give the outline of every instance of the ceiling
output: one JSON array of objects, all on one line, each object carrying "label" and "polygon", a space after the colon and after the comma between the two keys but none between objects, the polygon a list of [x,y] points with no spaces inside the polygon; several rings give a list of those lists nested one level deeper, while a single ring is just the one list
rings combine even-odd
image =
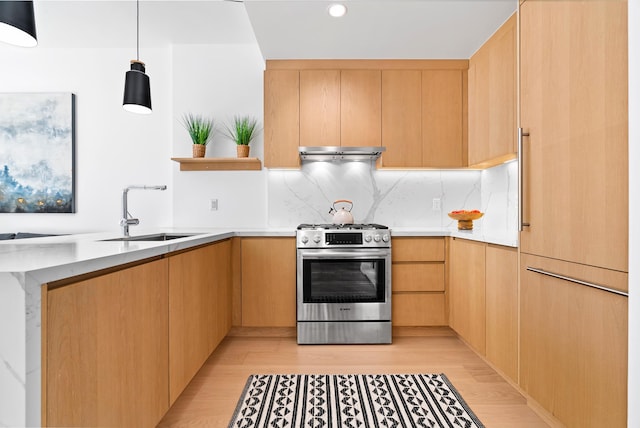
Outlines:
[{"label": "ceiling", "polygon": [[[349,12],[339,19],[329,17],[326,11],[329,0],[248,0],[241,2],[218,0],[140,0],[140,49],[173,44],[213,44],[258,43],[265,59],[353,58],[364,59],[469,58],[516,9],[518,0],[344,0]],[[134,0],[35,0],[35,12],[40,48],[109,48],[136,47],[136,5]],[[0,49],[16,49],[3,44]]]}]

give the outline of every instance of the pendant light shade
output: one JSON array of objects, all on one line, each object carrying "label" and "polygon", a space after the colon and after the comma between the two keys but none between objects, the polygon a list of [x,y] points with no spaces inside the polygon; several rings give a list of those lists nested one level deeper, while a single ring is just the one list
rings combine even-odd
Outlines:
[{"label": "pendant light shade", "polygon": [[123,106],[124,109],[133,113],[148,114],[152,112],[150,86],[150,81],[149,77],[145,72],[145,67],[144,63],[136,60],[131,60],[131,70],[126,72],[125,83]]},{"label": "pendant light shade", "polygon": [[23,47],[35,47],[37,43],[33,1],[6,1],[2,0],[0,3],[0,41]]},{"label": "pendant light shade", "polygon": [[123,104],[123,108],[130,112],[142,114],[150,114],[152,111],[151,103],[150,82],[149,76],[145,72],[145,64],[139,60],[139,0],[136,0],[136,43],[137,59],[131,61],[131,69],[126,72]]}]

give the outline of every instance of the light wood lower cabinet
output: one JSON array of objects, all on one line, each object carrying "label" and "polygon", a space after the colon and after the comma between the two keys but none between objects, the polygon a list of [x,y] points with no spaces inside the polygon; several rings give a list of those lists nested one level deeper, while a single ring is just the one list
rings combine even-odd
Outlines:
[{"label": "light wood lower cabinet", "polygon": [[517,249],[513,248],[488,244],[486,247],[485,280],[486,326],[486,358],[505,375],[515,382],[518,383],[518,258]]},{"label": "light wood lower cabinet", "polygon": [[175,255],[169,258],[169,326],[170,404],[174,402],[220,342],[227,334],[231,326],[231,241],[228,240]]},{"label": "light wood lower cabinet", "polygon": [[162,259],[58,287],[49,285],[44,293],[43,330],[45,334],[43,349],[44,396],[42,422],[48,426],[80,426],[155,427],[169,407],[168,360],[168,283],[167,278],[168,260]]},{"label": "light wood lower cabinet", "polygon": [[526,270],[531,267],[623,290],[627,282],[627,274],[619,272],[529,255],[521,254],[521,329],[520,386],[536,401],[567,427],[625,427],[627,419],[627,371],[628,303],[626,297]]},{"label": "light wood lower cabinet", "polygon": [[289,237],[277,238],[268,237],[264,238],[243,238],[241,242],[242,308],[242,327],[295,327],[296,323],[296,255],[295,238]]},{"label": "light wood lower cabinet", "polygon": [[518,256],[516,248],[488,244],[481,242],[452,238],[450,242],[449,297],[449,325],[469,344],[505,375],[515,382],[518,382]]},{"label": "light wood lower cabinet", "polygon": [[486,307],[485,278],[485,252],[486,244],[482,242],[470,241],[456,238],[452,238],[450,242],[449,287],[449,325],[469,344],[482,355],[486,355]]},{"label": "light wood lower cabinet", "polygon": [[396,326],[439,326],[447,324],[445,298],[445,253],[444,238],[427,238],[397,237],[392,239],[392,324]]}]

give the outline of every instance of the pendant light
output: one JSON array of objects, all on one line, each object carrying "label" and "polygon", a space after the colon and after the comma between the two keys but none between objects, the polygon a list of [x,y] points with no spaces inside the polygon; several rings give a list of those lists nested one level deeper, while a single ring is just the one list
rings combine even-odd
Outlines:
[{"label": "pendant light", "polygon": [[150,114],[152,111],[151,105],[150,82],[149,76],[145,72],[145,64],[139,60],[139,0],[136,0],[136,16],[137,20],[136,27],[136,60],[131,60],[131,69],[126,72],[124,93],[123,108],[130,112],[142,114]]},{"label": "pendant light", "polygon": [[37,43],[36,31],[33,1],[6,1],[2,0],[0,3],[0,41],[23,47],[35,47]]}]

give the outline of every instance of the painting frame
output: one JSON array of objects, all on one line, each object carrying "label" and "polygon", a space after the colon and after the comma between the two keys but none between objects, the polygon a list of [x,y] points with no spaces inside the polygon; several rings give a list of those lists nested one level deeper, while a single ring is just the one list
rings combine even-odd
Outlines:
[{"label": "painting frame", "polygon": [[76,96],[70,92],[35,92],[31,93],[0,93],[0,213],[76,213],[76,124],[75,120]]}]

